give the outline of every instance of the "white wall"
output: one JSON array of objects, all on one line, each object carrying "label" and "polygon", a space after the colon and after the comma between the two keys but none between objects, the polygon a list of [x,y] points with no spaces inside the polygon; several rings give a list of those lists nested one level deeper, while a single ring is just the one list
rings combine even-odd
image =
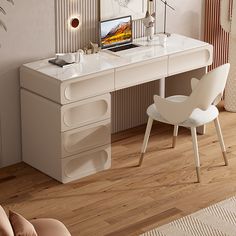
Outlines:
[{"label": "white wall", "polygon": [[24,63],[53,55],[55,51],[55,17],[54,0],[15,0],[15,5],[13,6],[6,1],[1,1],[0,4],[4,7],[7,12],[6,16],[0,15],[0,18],[4,20],[8,27],[8,31],[7,33],[0,28],[0,44],[2,45],[0,49],[0,122],[1,127],[0,131],[0,166],[4,166],[21,161],[20,119],[20,108],[19,85],[19,66]]},{"label": "white wall", "polygon": [[[171,6],[175,8],[175,12],[170,9],[167,10],[167,32],[180,34],[198,39],[204,39],[204,22],[205,0],[168,0],[168,2]],[[187,95],[191,92],[191,88],[190,83],[192,77],[200,78],[205,73],[205,69],[200,69],[193,72],[188,72],[184,74],[173,76],[167,79],[166,88],[166,95],[169,96],[179,94],[183,94]],[[164,4],[159,0],[157,0],[157,18],[159,19],[157,23],[157,32],[163,31],[164,8]]]},{"label": "white wall", "polygon": [[[203,33],[204,15],[204,6],[205,0],[168,0],[167,2],[173,7],[175,8],[175,12],[169,8],[167,8],[167,32],[173,33],[173,32],[192,37],[197,38],[202,38]],[[159,0],[157,0],[157,32],[163,31],[164,8],[164,4]]]}]

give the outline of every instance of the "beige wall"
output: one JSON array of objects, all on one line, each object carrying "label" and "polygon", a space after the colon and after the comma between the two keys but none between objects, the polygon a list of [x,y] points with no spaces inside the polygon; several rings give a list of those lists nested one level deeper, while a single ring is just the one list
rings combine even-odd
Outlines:
[{"label": "beige wall", "polygon": [[5,166],[14,163],[21,161],[20,121],[20,108],[19,85],[19,66],[24,63],[53,55],[55,50],[55,29],[54,0],[15,0],[15,7],[5,1],[1,1],[0,4],[7,10],[7,16],[0,16],[4,20],[8,27],[8,31],[7,33],[0,28],[0,41],[1,45],[0,52],[0,118],[1,124],[0,134],[1,138],[0,151],[0,166]]}]

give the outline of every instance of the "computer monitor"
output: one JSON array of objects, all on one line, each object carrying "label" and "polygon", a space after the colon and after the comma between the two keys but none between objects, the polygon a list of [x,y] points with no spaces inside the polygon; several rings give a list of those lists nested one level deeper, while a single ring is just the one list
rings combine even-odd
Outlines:
[{"label": "computer monitor", "polygon": [[132,17],[130,16],[127,16],[119,18],[102,21],[100,23],[100,45],[102,49],[115,47],[116,46],[124,45],[125,44],[132,43],[133,38],[132,35]]}]

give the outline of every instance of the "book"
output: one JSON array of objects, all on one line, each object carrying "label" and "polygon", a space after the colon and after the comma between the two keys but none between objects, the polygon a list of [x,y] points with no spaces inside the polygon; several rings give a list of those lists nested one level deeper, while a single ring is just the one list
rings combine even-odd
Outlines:
[{"label": "book", "polygon": [[74,64],[74,62],[72,63],[68,63],[61,59],[58,59],[57,58],[49,60],[49,64],[50,63],[63,68],[64,67]]}]

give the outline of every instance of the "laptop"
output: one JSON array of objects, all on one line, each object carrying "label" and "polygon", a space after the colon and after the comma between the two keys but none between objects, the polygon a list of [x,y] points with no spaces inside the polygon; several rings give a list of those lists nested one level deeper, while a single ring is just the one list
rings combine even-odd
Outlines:
[{"label": "laptop", "polygon": [[100,22],[100,45],[102,49],[107,49],[113,52],[117,52],[120,51],[135,48],[140,46],[133,43],[132,20],[132,16],[126,16],[124,17],[116,18],[103,21]]}]

